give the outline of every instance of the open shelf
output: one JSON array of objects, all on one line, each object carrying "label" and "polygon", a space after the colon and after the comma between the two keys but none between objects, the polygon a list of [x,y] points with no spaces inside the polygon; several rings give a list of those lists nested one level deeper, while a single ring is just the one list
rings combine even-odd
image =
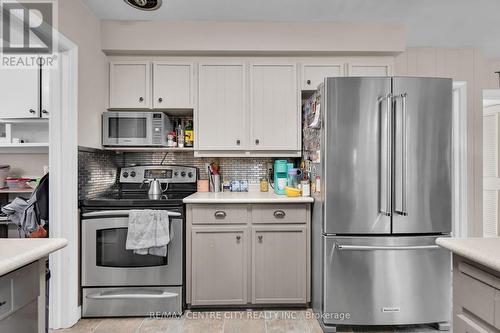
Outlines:
[{"label": "open shelf", "polygon": [[157,147],[104,147],[105,150],[109,150],[119,152],[194,152],[194,148],[179,148]]},{"label": "open shelf", "polygon": [[0,152],[9,153],[31,153],[29,152],[38,153],[48,152],[49,148],[49,143],[0,143]]},{"label": "open shelf", "polygon": [[7,188],[3,188],[5,189],[0,189],[0,194],[16,194],[29,193],[33,192],[34,189],[30,188],[15,189]]},{"label": "open shelf", "polygon": [[48,124],[49,119],[47,118],[20,118],[18,119],[0,119],[0,123],[7,124]]}]

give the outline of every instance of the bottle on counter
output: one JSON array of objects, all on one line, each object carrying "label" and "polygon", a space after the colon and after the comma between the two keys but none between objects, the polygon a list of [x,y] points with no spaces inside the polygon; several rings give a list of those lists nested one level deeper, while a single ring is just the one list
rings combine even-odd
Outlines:
[{"label": "bottle on counter", "polygon": [[184,130],[182,124],[182,120],[180,119],[179,118],[178,123],[176,128],[177,146],[179,148],[183,148],[185,143]]},{"label": "bottle on counter", "polygon": [[184,146],[187,147],[193,147],[194,145],[194,137],[193,124],[192,120],[188,120],[185,127],[184,134]]},{"label": "bottle on counter", "polygon": [[263,192],[268,192],[269,190],[269,183],[267,178],[261,178],[260,181],[260,191]]}]

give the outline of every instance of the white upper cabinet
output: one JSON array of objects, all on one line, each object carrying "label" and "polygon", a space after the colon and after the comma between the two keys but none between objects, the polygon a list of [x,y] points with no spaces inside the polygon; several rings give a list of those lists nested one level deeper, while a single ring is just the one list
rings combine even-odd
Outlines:
[{"label": "white upper cabinet", "polygon": [[246,67],[244,63],[241,62],[237,63],[199,63],[199,96],[198,101],[197,124],[198,132],[196,137],[198,150],[243,150],[248,148],[247,137],[246,86]]},{"label": "white upper cabinet", "polygon": [[250,66],[250,145],[251,150],[274,151],[298,151],[301,149],[300,140],[301,136],[300,117],[300,109],[298,105],[299,95],[297,87],[297,67],[296,63],[261,64],[253,62]]},{"label": "white upper cabinet", "polygon": [[186,62],[153,62],[153,107],[157,109],[169,108],[174,109],[193,108],[193,64]]},{"label": "white upper cabinet", "polygon": [[118,61],[110,63],[110,94],[109,109],[138,109],[151,108],[151,66],[149,61]]},{"label": "white upper cabinet", "polygon": [[376,77],[385,76],[392,76],[392,64],[377,64],[379,63],[369,64],[365,63],[361,64],[353,63],[348,64],[348,76],[372,76]]},{"label": "white upper cabinet", "polygon": [[40,117],[40,69],[2,69],[0,72],[0,118],[36,118]]},{"label": "white upper cabinet", "polygon": [[301,87],[302,90],[316,90],[326,77],[341,77],[345,76],[345,64],[314,64],[302,64]]}]

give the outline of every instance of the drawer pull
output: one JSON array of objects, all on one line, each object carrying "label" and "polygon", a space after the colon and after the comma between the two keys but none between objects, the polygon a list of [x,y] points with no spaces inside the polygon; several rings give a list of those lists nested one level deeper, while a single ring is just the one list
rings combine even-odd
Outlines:
[{"label": "drawer pull", "polygon": [[286,214],[283,210],[278,210],[274,212],[273,215],[277,218],[284,218]]},{"label": "drawer pull", "polygon": [[216,211],[214,214],[215,217],[218,218],[225,218],[227,216],[226,212],[222,211]]},{"label": "drawer pull", "polygon": [[242,237],[238,235],[237,237],[236,235],[236,239],[238,243],[240,242],[241,238]]},{"label": "drawer pull", "polygon": [[263,236],[261,235],[259,235],[258,238],[259,243],[262,243],[263,239]]},{"label": "drawer pull", "polygon": [[6,304],[7,302],[8,301],[4,301],[0,302],[0,307]]}]

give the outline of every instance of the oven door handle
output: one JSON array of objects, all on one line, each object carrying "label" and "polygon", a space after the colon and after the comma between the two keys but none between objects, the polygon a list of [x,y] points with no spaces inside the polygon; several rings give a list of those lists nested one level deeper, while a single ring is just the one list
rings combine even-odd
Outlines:
[{"label": "oven door handle", "polygon": [[[97,211],[84,213],[83,212],[82,217],[86,218],[87,217],[111,217],[113,216],[128,217],[130,210],[105,210],[103,211]],[[176,212],[168,211],[168,216],[173,217],[180,217],[182,213]]]},{"label": "oven door handle", "polygon": [[157,299],[170,298],[174,298],[180,295],[176,293],[166,292],[166,291],[159,294],[153,294],[143,293],[145,294],[137,293],[129,293],[123,292],[125,293],[107,294],[91,294],[86,296],[86,298],[99,300],[100,299],[106,300],[109,299]]}]

